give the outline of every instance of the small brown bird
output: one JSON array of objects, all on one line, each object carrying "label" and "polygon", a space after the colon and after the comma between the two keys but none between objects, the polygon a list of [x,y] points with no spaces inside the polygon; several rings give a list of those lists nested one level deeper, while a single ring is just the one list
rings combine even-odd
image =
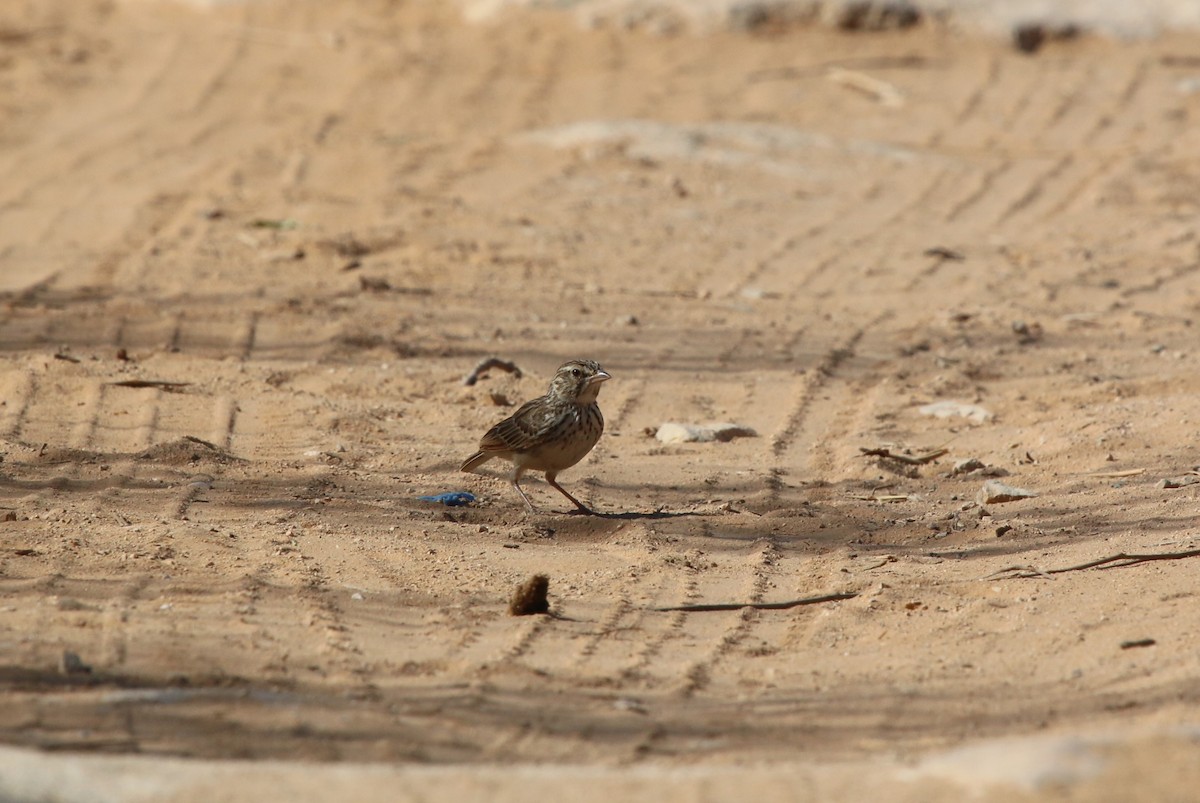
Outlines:
[{"label": "small brown bird", "polygon": [[559,367],[546,395],[524,403],[514,414],[495,425],[481,439],[478,451],[464,462],[460,470],[468,473],[494,457],[511,460],[514,465],[509,481],[521,496],[530,512],[536,511],[519,484],[520,477],[528,470],[543,471],[547,482],[585,513],[594,513],[556,482],[557,474],[577,463],[592,450],[603,432],[604,422],[596,400],[600,385],[611,377],[593,360],[572,360]]}]

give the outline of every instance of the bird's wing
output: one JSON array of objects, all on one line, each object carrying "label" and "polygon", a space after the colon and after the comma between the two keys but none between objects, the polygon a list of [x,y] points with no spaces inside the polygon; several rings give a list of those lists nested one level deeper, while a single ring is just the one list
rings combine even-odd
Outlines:
[{"label": "bird's wing", "polygon": [[479,448],[481,452],[504,451],[513,451],[520,452],[532,450],[540,445],[553,433],[558,429],[557,425],[569,411],[561,406],[549,404],[544,397],[526,402],[511,416],[498,423],[487,432],[481,440]]}]

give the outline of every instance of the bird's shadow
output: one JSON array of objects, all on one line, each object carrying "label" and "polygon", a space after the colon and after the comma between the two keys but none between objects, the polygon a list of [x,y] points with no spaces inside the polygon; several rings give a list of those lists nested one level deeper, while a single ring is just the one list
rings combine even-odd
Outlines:
[{"label": "bird's shadow", "polygon": [[660,520],[673,519],[699,515],[694,512],[653,511],[649,512],[638,511],[616,512],[609,512],[573,510],[564,514],[575,517],[591,517],[600,519],[624,521],[647,520]]}]

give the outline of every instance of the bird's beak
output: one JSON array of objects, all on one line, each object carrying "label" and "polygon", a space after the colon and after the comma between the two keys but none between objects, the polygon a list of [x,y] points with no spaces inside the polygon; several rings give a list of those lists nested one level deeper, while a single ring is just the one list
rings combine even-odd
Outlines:
[{"label": "bird's beak", "polygon": [[603,382],[611,378],[611,375],[602,370],[590,378],[587,383],[589,386]]}]

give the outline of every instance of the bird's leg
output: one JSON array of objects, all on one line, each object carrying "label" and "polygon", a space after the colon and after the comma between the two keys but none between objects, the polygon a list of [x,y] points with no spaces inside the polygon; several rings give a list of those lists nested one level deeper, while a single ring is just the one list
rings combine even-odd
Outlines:
[{"label": "bird's leg", "polygon": [[547,483],[560,492],[575,505],[580,512],[591,515],[595,515],[595,512],[588,508],[556,482],[556,472],[546,472],[545,476]]},{"label": "bird's leg", "polygon": [[537,512],[530,500],[523,490],[519,485],[519,480],[524,472],[524,468],[516,467],[510,480],[511,484],[521,497],[530,513],[535,513]]},{"label": "bird's leg", "polygon": [[537,512],[530,500],[525,493],[520,487],[515,479],[512,483],[514,488],[520,495],[524,501],[527,508],[530,513],[535,513]]}]

